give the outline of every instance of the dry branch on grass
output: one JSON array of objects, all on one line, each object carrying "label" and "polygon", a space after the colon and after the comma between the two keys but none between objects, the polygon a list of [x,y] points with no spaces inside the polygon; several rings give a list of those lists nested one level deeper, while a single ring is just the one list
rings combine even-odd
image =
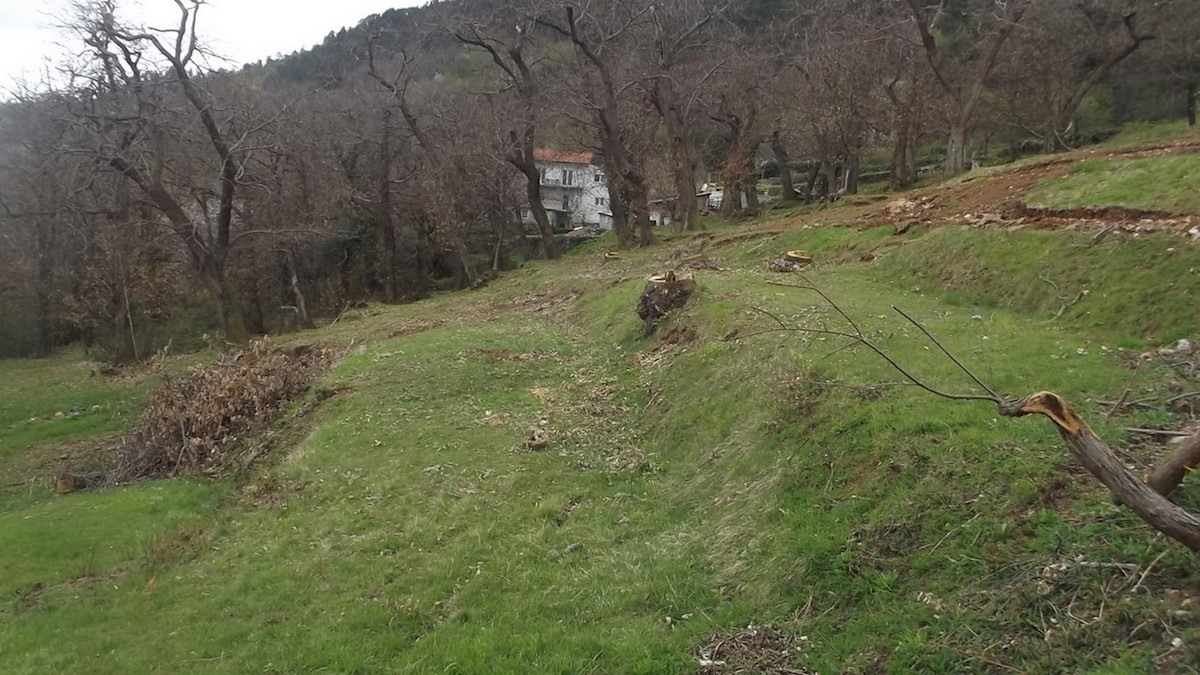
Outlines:
[{"label": "dry branch on grass", "polygon": [[1095,434],[1062,396],[1048,391],[1037,392],[1016,400],[1002,398],[938,341],[923,325],[897,307],[892,308],[928,337],[939,349],[986,394],[943,392],[926,384],[911,374],[891,356],[865,336],[851,317],[820,289],[806,279],[804,284],[772,284],[811,291],[821,296],[849,325],[848,331],[788,325],[779,317],[765,310],[754,308],[773,319],[779,326],[756,334],[782,331],[842,337],[873,351],[913,384],[939,397],[954,400],[979,400],[992,402],[1001,416],[1012,417],[1041,414],[1052,422],[1067,446],[1090,473],[1110,490],[1116,502],[1126,506],[1151,527],[1183,544],[1194,552],[1200,552],[1200,518],[1170,501],[1167,496],[1179,483],[1185,474],[1200,462],[1200,432],[1190,439],[1144,482],[1124,465],[1109,446]]},{"label": "dry branch on grass", "polygon": [[286,404],[308,389],[313,380],[332,363],[336,355],[332,348],[305,346],[285,351],[262,339],[212,364],[192,367],[184,376],[171,379],[153,395],[135,427],[133,436],[122,449],[117,467],[109,477],[108,483],[119,484],[146,478],[195,473],[213,475],[233,472],[241,468],[243,462],[226,451],[232,441],[270,421]]}]

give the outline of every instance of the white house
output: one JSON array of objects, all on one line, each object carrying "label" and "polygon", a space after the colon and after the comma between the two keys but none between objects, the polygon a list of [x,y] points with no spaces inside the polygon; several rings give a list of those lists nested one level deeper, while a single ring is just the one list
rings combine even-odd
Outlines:
[{"label": "white house", "polygon": [[[567,231],[581,227],[612,228],[612,215],[610,210],[607,178],[592,152],[566,152],[540,148],[534,151],[541,179],[541,200],[555,231]],[[529,208],[522,208],[520,213],[522,222],[527,225],[535,224]]]}]

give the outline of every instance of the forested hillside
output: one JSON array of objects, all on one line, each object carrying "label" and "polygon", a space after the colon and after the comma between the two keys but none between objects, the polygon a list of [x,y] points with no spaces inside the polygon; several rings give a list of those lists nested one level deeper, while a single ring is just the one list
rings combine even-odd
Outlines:
[{"label": "forested hillside", "polygon": [[[67,37],[77,54],[52,81],[0,105],[0,356],[43,354],[78,340],[115,362],[144,358],[170,341],[177,347],[310,325],[364,300],[407,301],[444,289],[476,286],[523,259],[560,254],[540,200],[533,148],[592,149],[604,162],[619,246],[648,244],[655,236],[647,220],[650,201],[667,200],[676,226],[690,230],[706,226],[691,197],[704,182],[722,185],[728,215],[749,215],[767,207],[766,195],[797,201],[830,200],[862,190],[897,189],[1042,150],[1056,151],[1102,139],[1129,121],[1193,116],[1200,73],[1200,16],[1190,2],[1004,0],[631,1],[578,4],[534,0],[442,2],[367,18],[308,51],[235,70],[220,69],[204,50],[205,12],[202,3],[182,3],[179,27],[164,31],[128,24],[117,0],[93,0],[81,4]],[[514,214],[529,203],[538,228],[527,233]]]}]

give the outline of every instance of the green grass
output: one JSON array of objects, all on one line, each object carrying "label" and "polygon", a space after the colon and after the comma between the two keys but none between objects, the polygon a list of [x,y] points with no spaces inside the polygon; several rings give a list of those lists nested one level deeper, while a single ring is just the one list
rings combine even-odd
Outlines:
[{"label": "green grass", "polygon": [[16,359],[3,361],[3,376],[0,380],[0,462],[35,444],[55,442],[60,443],[114,431],[123,427],[129,414],[139,409],[141,400],[137,383],[128,379],[120,380],[93,374],[91,364],[80,352],[69,351],[44,359]]},{"label": "green grass", "polygon": [[120,564],[139,556],[152,554],[159,538],[172,536],[178,528],[194,525],[214,504],[214,498],[221,490],[217,484],[179,481],[172,483],[162,482],[83,494],[75,497],[50,501],[0,515],[0,541],[4,542],[5,575],[0,580],[0,595],[7,597],[20,596],[35,588],[41,589],[74,579],[86,579],[109,572]]},{"label": "green grass", "polygon": [[1113,236],[1094,244],[1092,233],[1025,231],[984,231],[948,227],[916,234],[883,258],[875,268],[884,278],[907,280],[930,293],[950,292],[970,302],[985,308],[1000,307],[1027,313],[1075,329],[1111,347],[1157,346],[1200,333],[1200,317],[1193,299],[1200,296],[1200,250],[1172,235]]},{"label": "green grass", "polygon": [[[1045,421],[1000,419],[988,404],[943,401],[907,385],[878,358],[826,336],[755,332],[778,326],[753,307],[806,326],[845,326],[812,292],[769,285],[758,263],[771,252],[804,247],[820,262],[810,276],[883,347],[939,388],[965,392],[970,382],[890,306],[911,312],[997,389],[1011,397],[1050,387],[1072,400],[1102,436],[1122,444],[1125,426],[1175,423],[1166,413],[1150,411],[1103,420],[1106,405],[1130,380],[1117,348],[1195,333],[1196,254],[1163,238],[1111,239],[1089,250],[1077,234],[943,229],[893,236],[890,229],[790,229],[723,245],[741,226],[720,223],[703,251],[727,270],[697,272],[699,296],[654,337],[640,342],[634,308],[646,273],[663,268],[676,249],[698,250],[703,238],[679,234],[660,246],[602,261],[599,243],[551,264],[532,264],[483,289],[400,307],[368,306],[329,327],[287,338],[358,345],[319,385],[344,389],[309,415],[297,444],[241,485],[160,482],[122,490],[41,499],[0,512],[0,563],[10,604],[0,611],[0,672],[138,672],[695,673],[697,649],[710,635],[768,622],[807,637],[795,663],[822,672],[994,672],[998,663],[1027,672],[1148,672],[1176,636],[1192,645],[1200,633],[1185,599],[1198,580],[1186,550],[1157,538],[1082,472]],[[47,415],[61,398],[21,400],[38,383],[62,378],[64,390],[83,396],[66,361],[0,391],[13,429],[26,414]],[[1056,577],[1047,567],[1077,559],[1155,567],[1142,584],[1116,567],[1070,568]],[[1069,295],[1086,283],[1092,292],[1058,318],[1055,290],[1037,275],[1047,276]],[[529,452],[522,445],[534,425],[553,434],[547,450]],[[1131,398],[1160,388],[1167,374],[1151,371],[1135,384]],[[1156,666],[1195,673],[1195,657],[1183,651]],[[1179,498],[1195,505],[1200,493],[1189,484]],[[13,361],[0,370],[18,372],[39,365]],[[867,250],[879,256],[873,265],[857,262]]]},{"label": "green grass", "polygon": [[1200,213],[1200,154],[1186,154],[1176,156],[1086,161],[1073,164],[1069,176],[1046,182],[1034,189],[1025,199],[1032,206],[1063,209],[1074,208],[1096,208],[1112,206],[1176,213]]},{"label": "green grass", "polygon": [[1188,126],[1186,120],[1180,119],[1174,121],[1162,122],[1151,122],[1129,123],[1122,126],[1118,133],[1104,142],[1100,147],[1111,148],[1121,148],[1154,144],[1163,144],[1183,140],[1195,138],[1200,135],[1200,129]]}]

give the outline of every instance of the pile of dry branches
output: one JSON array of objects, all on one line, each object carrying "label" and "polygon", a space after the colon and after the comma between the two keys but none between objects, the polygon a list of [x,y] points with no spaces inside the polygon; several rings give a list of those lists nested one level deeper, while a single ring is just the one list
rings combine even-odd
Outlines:
[{"label": "pile of dry branches", "polygon": [[269,421],[290,401],[308,389],[313,381],[337,356],[333,348],[306,346],[284,351],[265,340],[253,342],[244,350],[228,354],[213,364],[191,367],[184,376],[171,379],[153,395],[135,427],[134,435],[123,447],[117,468],[109,477],[108,483],[117,484],[148,478],[194,473],[217,475],[232,472],[243,465],[239,458],[230,456],[231,442]]}]

